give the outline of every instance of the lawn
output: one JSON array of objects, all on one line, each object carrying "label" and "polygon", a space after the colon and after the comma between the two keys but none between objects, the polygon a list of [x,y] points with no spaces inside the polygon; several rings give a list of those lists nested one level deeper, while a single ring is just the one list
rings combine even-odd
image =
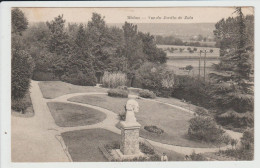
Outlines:
[{"label": "lawn", "polygon": [[166,98],[160,97],[156,97],[155,101],[156,100],[164,103],[166,103],[178,106],[184,108],[188,110],[195,111],[195,109],[198,107],[192,104],[186,103],[188,102],[183,102],[179,99],[173,98],[172,97]]},{"label": "lawn", "polygon": [[107,89],[103,88],[99,88],[91,86],[80,86],[67,83],[59,81],[41,81],[40,83],[39,81],[39,86],[43,95],[44,98],[51,99],[64,95],[74,93],[94,92],[102,92],[106,93],[107,91]]},{"label": "lawn", "polygon": [[71,104],[69,103],[49,102],[47,104],[54,119],[56,124],[61,127],[72,127],[79,126],[90,125],[98,123],[102,121],[106,118],[106,114],[97,110],[90,108],[78,105]]},{"label": "lawn", "polygon": [[[170,106],[155,102],[148,101],[143,99],[137,99],[140,106],[140,112],[136,114],[137,120],[142,126],[140,132],[140,136],[151,140],[167,144],[182,146],[195,147],[213,147],[213,145],[200,142],[193,141],[187,138],[187,133],[189,125],[188,121],[194,116],[192,114],[188,113]],[[87,95],[83,96],[79,96],[68,99],[71,101],[85,103],[105,108],[114,112],[118,114],[124,110],[124,105],[126,104],[127,98],[115,98],[104,95]],[[165,133],[158,135],[144,130],[144,125],[154,125],[164,130]]]},{"label": "lawn", "polygon": [[[62,133],[61,135],[63,139],[74,162],[104,162],[108,160],[103,156],[103,155],[101,151],[97,148],[101,143],[102,145],[109,144],[116,141],[119,142],[121,138],[120,135],[114,133],[104,129],[88,129],[86,130],[82,130],[66,132]],[[157,148],[155,149],[161,153],[165,152],[167,154],[169,161],[179,161],[183,160],[183,155],[175,152],[174,151],[166,150],[162,148]]]},{"label": "lawn", "polygon": [[117,134],[106,130],[104,129],[89,129],[85,130],[82,130],[66,132],[62,133],[61,135],[67,147],[73,161],[76,162],[104,162],[108,160],[104,157],[102,152],[98,149],[99,144],[107,144],[111,143],[115,141],[120,141],[120,135]]}]

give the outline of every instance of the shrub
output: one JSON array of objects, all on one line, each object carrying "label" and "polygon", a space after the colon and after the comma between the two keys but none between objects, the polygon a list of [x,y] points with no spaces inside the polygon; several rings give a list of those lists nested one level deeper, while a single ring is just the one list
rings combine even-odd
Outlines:
[{"label": "shrub", "polygon": [[201,116],[197,116],[193,118],[188,122],[190,123],[188,131],[188,135],[190,138],[202,141],[209,142],[217,143],[224,134],[225,131],[218,127],[216,123],[212,118],[208,117]]},{"label": "shrub", "polygon": [[250,130],[247,130],[244,132],[242,137],[241,140],[242,147],[247,150],[254,149],[254,133],[253,129],[248,129]]},{"label": "shrub", "polygon": [[195,111],[195,115],[202,116],[209,116],[209,114],[207,110],[205,108],[201,107],[196,107]]},{"label": "shrub", "polygon": [[106,150],[110,152],[112,149],[120,149],[120,143],[117,141],[115,141],[109,144],[106,144],[104,147]]},{"label": "shrub", "polygon": [[61,80],[65,82],[67,82],[75,85],[88,86],[92,86],[96,85],[96,82],[97,80],[94,74],[90,73],[88,74],[84,74],[84,73],[80,71],[77,73],[71,73],[73,74],[68,73],[62,76],[61,75]]},{"label": "shrub", "polygon": [[192,161],[207,161],[207,159],[201,154],[197,154],[194,152],[188,157],[190,157]]},{"label": "shrub", "polygon": [[118,114],[118,116],[120,121],[125,121],[126,117],[126,112],[125,111]]},{"label": "shrub", "polygon": [[146,89],[144,90],[140,90],[139,92],[139,96],[145,98],[150,98],[154,99],[156,96],[153,92]]},{"label": "shrub", "polygon": [[174,85],[174,73],[170,71],[168,71],[166,67],[164,65],[160,65],[153,63],[151,63],[147,62],[138,69],[135,75],[136,81],[139,81],[142,88],[147,89],[152,91],[157,94],[155,95],[163,96],[165,92],[166,91],[168,92],[166,93],[171,93]]},{"label": "shrub", "polygon": [[159,134],[159,135],[164,133],[164,130],[161,129],[156,126],[144,126],[144,129],[150,132],[154,133]]},{"label": "shrub", "polygon": [[33,80],[42,81],[53,81],[60,80],[56,77],[55,76],[52,72],[37,71],[34,71],[33,74],[32,78]]},{"label": "shrub", "polygon": [[31,57],[26,51],[22,50],[15,50],[17,51],[12,51],[12,57],[11,82],[11,86],[12,98],[13,100],[17,100],[23,98],[28,90],[30,86],[30,82],[34,66],[34,65],[33,61]]},{"label": "shrub", "polygon": [[101,82],[102,80],[102,86],[110,88],[115,88],[119,86],[125,86],[127,82],[126,74],[125,74],[121,72],[116,72],[112,73],[108,72],[105,72],[103,76]]},{"label": "shrub", "polygon": [[11,103],[11,108],[16,111],[24,113],[28,106],[29,108],[30,104],[30,103],[25,101],[24,99],[20,99],[16,100],[12,100]]},{"label": "shrub", "polygon": [[150,147],[144,143],[143,142],[139,142],[139,147],[142,153],[149,155],[154,155],[155,153],[154,149]]},{"label": "shrub", "polygon": [[115,97],[116,97],[128,98],[128,91],[121,89],[112,89],[108,90],[108,96]]}]

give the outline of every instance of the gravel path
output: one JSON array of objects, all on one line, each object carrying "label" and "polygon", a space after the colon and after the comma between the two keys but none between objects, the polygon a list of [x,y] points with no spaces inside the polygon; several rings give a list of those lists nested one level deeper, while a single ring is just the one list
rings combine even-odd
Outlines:
[{"label": "gravel path", "polygon": [[31,82],[30,94],[35,114],[35,116],[30,118],[24,118],[12,116],[11,119],[12,137],[11,141],[12,161],[15,162],[65,162],[70,161],[63,148],[60,141],[57,140],[56,136],[58,135],[55,129],[57,127],[53,119],[45,101],[42,96],[42,94],[38,85],[38,82],[32,80]]}]

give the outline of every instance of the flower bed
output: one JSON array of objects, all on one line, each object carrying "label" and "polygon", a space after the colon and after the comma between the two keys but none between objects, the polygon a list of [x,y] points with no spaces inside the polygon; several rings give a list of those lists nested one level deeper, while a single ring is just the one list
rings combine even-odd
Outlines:
[{"label": "flower bed", "polygon": [[144,126],[144,129],[150,132],[154,133],[159,134],[159,135],[164,133],[164,130],[161,129],[156,126]]}]

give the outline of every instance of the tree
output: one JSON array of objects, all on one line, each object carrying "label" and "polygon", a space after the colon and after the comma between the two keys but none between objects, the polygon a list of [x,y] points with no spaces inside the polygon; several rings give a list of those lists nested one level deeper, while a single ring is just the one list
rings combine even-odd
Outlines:
[{"label": "tree", "polygon": [[[245,18],[240,8],[236,8],[235,12],[238,16],[235,18],[229,18],[226,20],[222,19],[221,21],[216,24],[216,29],[214,32],[217,39],[221,39],[220,42],[220,50],[222,50],[220,63],[215,67],[216,72],[211,73],[210,76],[213,81],[211,93],[212,98],[211,101],[215,106],[220,114],[227,113],[232,109],[238,113],[245,113],[249,111],[252,112],[254,99],[253,94],[253,81],[252,77],[253,73],[253,62],[252,58],[253,53],[252,46],[248,46],[247,43],[249,37],[246,31],[247,27]],[[235,125],[237,121],[233,121]]]},{"label": "tree", "polygon": [[27,19],[24,15],[24,14],[20,9],[16,8],[12,10],[12,35],[11,56],[11,60],[12,58],[11,65],[11,90],[12,94],[11,95],[12,101],[15,100],[19,100],[23,98],[27,92],[30,86],[30,81],[32,74],[33,69],[34,67],[34,63],[31,57],[25,49],[26,48],[24,44],[23,45],[24,40],[22,36],[22,32],[26,30],[28,25],[28,23]]},{"label": "tree", "polygon": [[190,72],[193,68],[193,66],[192,65],[188,65],[184,68],[187,70],[188,70],[188,76]]},{"label": "tree", "polygon": [[12,27],[12,33],[18,33],[19,35],[28,28],[28,21],[23,12],[18,8],[14,8],[13,10],[12,8],[11,14],[12,24],[11,29]]},{"label": "tree", "polygon": [[55,53],[58,55],[62,55],[64,57],[68,56],[70,52],[69,36],[68,35],[65,31],[65,22],[67,22],[63,19],[63,15],[59,15],[53,19],[51,22],[46,22],[47,25],[51,33],[49,43],[48,45],[50,52]]},{"label": "tree", "polygon": [[161,49],[157,48],[155,43],[154,36],[150,35],[149,33],[145,33],[139,32],[138,35],[141,38],[143,46],[143,53],[145,54],[148,61],[156,63],[166,63],[167,57],[166,58],[166,53]]},{"label": "tree", "polygon": [[23,98],[27,92],[30,86],[30,81],[32,74],[34,65],[33,61],[31,57],[26,51],[22,50],[19,50],[12,53],[12,60],[11,81],[12,91],[11,89],[12,95],[12,100],[18,100]]}]

